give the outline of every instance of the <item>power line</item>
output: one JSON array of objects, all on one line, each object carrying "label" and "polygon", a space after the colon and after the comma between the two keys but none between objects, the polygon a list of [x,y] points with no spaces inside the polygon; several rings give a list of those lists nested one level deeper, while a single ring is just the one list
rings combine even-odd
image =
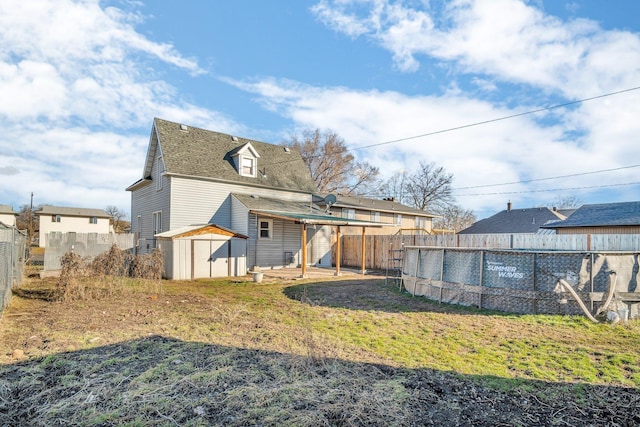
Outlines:
[{"label": "power line", "polygon": [[[540,108],[497,118],[491,119],[439,130],[422,134],[397,139],[358,147],[352,148],[345,147],[344,149],[334,151],[313,156],[308,156],[311,158],[320,157],[327,154],[339,154],[350,151],[354,151],[376,147],[426,137],[455,131],[487,124],[510,119],[569,106],[594,100],[616,95],[633,91],[639,90],[640,86],[620,90],[564,103]],[[285,161],[271,163],[276,164],[291,162],[290,160]]]},{"label": "power line", "polygon": [[495,195],[505,195],[514,194],[529,193],[552,192],[558,191],[581,190],[586,189],[605,188],[636,185],[640,185],[640,182],[629,182],[631,183],[611,184],[604,185],[586,186],[578,187],[564,188],[541,190],[529,190],[519,191],[503,192],[485,193],[465,194],[455,195],[455,197],[480,196]]},{"label": "power line", "polygon": [[445,133],[495,122],[523,116],[551,110],[589,101],[633,91],[640,89],[640,86],[636,87],[625,89],[619,91],[611,92],[595,96],[565,103],[536,109],[524,112],[487,120],[459,126],[440,130],[419,135],[412,136],[389,141],[354,148],[351,150],[357,150],[385,145],[433,135]]},{"label": "power line", "polygon": [[521,184],[535,182],[558,179],[571,177],[582,176],[593,174],[615,171],[620,170],[640,167],[640,163],[639,165],[633,165],[595,171],[579,173],[550,177],[527,180],[503,183],[482,185],[465,187],[455,188],[451,191],[465,190],[469,189],[484,188],[500,186],[508,185]]}]

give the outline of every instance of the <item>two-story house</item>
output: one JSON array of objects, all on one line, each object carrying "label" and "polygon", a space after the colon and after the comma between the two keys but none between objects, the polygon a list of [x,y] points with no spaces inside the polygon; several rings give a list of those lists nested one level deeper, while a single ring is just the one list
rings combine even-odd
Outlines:
[{"label": "two-story house", "polygon": [[46,247],[47,235],[54,236],[58,233],[90,233],[96,235],[110,232],[110,217],[103,209],[67,207],[62,207],[45,205],[33,213],[39,218],[39,247]]},{"label": "two-story house", "polygon": [[16,225],[16,218],[19,214],[13,210],[12,206],[8,205],[0,205],[0,223],[8,227],[12,227]]},{"label": "two-story house", "polygon": [[[404,205],[391,198],[382,200],[357,196],[335,195],[336,201],[327,209],[335,216],[350,219],[383,223],[384,226],[371,229],[367,234],[380,235],[391,235],[396,234],[419,235],[431,234],[433,218],[438,216],[421,210]],[[342,235],[359,235],[362,227],[343,227]],[[326,206],[323,197],[316,197],[317,203],[321,206]]]},{"label": "two-story house", "polygon": [[165,277],[179,279],[233,275],[243,275],[256,266],[262,269],[300,266],[304,269],[306,265],[331,266],[331,226],[352,224],[375,225],[365,222],[334,217],[313,204],[312,195],[316,188],[299,152],[290,148],[189,126],[156,118],[153,123],[142,178],[127,188],[131,193],[132,232],[136,234],[137,252],[144,253],[157,248],[163,251],[165,262]]}]

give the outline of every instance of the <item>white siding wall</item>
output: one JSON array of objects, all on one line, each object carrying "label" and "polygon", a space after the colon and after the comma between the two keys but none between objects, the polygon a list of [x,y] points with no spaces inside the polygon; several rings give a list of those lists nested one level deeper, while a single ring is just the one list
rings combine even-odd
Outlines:
[{"label": "white siding wall", "polygon": [[13,214],[6,214],[0,213],[0,222],[4,223],[6,225],[11,226],[15,226],[16,224],[16,216]]},{"label": "white siding wall", "polygon": [[248,267],[252,268],[257,265],[261,268],[279,268],[291,266],[285,258],[285,252],[291,252],[295,258],[294,263],[297,267],[301,259],[301,225],[288,221],[273,219],[273,239],[257,239],[257,217],[253,214],[249,214],[249,239],[247,243],[247,251]]},{"label": "white siding wall", "polygon": [[53,222],[52,217],[53,215],[48,214],[44,215],[39,215],[39,247],[45,247],[46,243],[46,237],[47,233],[54,232],[69,233],[67,232],[86,233],[93,233],[108,234],[110,230],[109,227],[109,218],[97,218],[97,224],[90,223],[90,217],[78,217],[61,215],[60,222]]}]

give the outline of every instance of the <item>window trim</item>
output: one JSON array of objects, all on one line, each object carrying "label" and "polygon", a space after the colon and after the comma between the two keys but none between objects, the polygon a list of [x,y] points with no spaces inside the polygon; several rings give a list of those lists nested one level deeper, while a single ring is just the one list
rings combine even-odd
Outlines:
[{"label": "window trim", "polygon": [[[258,218],[257,231],[259,240],[272,240],[273,238],[273,219],[267,218]],[[263,229],[264,230],[268,231],[268,236],[263,238],[262,233]],[[262,228],[262,223],[266,223],[267,224],[267,228]]]},{"label": "window trim", "polygon": [[57,214],[53,214],[55,215],[52,215],[52,222],[59,223],[61,222],[61,215]]},{"label": "window trim", "polygon": [[98,222],[98,218],[94,216],[89,218],[89,223],[92,224],[97,224]]},{"label": "window trim", "polygon": [[[257,177],[257,161],[256,157],[249,155],[241,155],[239,161],[240,159],[240,168],[239,168],[241,176],[253,177]],[[245,170],[245,161],[250,161],[251,163],[248,169],[248,174]]]},{"label": "window trim", "polygon": [[355,209],[351,208],[342,208],[341,215],[342,218],[349,219],[355,219]]},{"label": "window trim", "polygon": [[152,216],[153,236],[162,232],[162,211],[160,210],[158,211],[153,211]]},{"label": "window trim", "polygon": [[396,213],[394,216],[394,224],[397,226],[401,226],[402,224],[402,214]]}]

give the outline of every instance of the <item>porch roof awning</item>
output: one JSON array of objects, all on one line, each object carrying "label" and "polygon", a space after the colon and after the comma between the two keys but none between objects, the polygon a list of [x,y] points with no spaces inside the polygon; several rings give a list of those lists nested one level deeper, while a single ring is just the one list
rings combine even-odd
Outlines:
[{"label": "porch roof awning", "polygon": [[382,227],[389,224],[337,217],[329,215],[308,213],[298,213],[282,212],[262,210],[250,210],[251,213],[264,217],[286,220],[302,224],[313,225],[353,226],[372,227]]}]

